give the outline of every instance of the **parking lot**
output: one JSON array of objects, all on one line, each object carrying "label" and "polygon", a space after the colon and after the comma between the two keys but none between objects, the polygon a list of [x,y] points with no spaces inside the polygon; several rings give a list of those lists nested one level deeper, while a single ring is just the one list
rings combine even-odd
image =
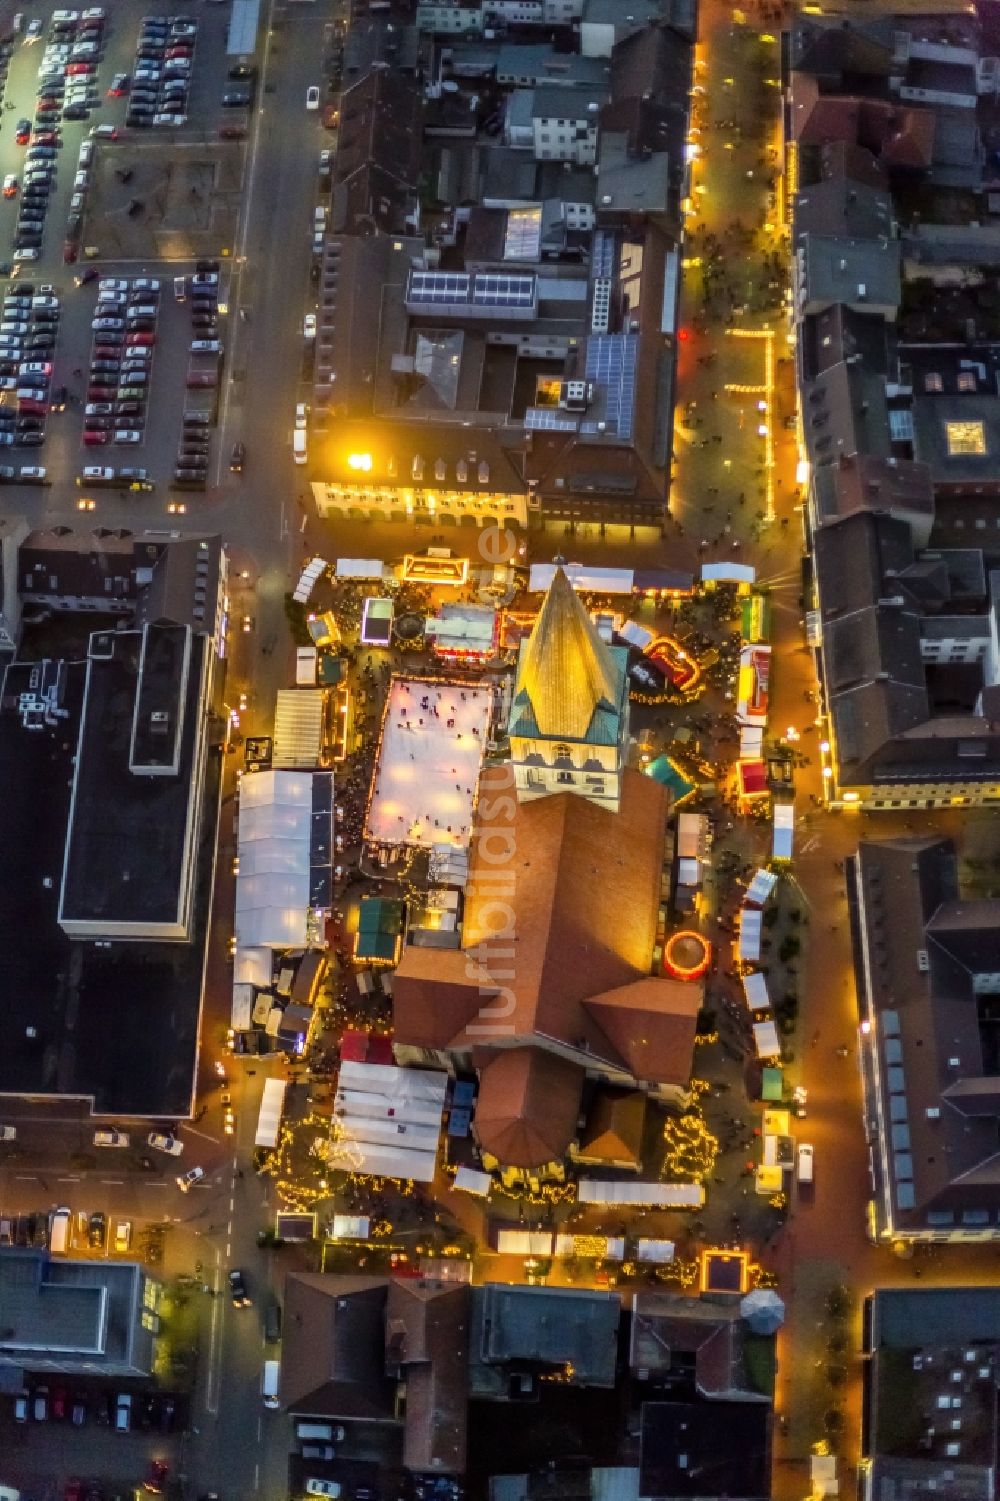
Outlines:
[{"label": "parking lot", "polygon": [[[236,238],[246,161],[247,110],[222,105],[229,81],[225,48],[229,6],[183,7],[153,2],[26,14],[17,32],[6,36],[1,83],[13,130],[0,136],[0,169],[7,196],[0,200],[0,271],[6,296],[0,345],[0,484],[44,484],[54,510],[76,507],[117,521],[126,496],[131,524],[159,525],[164,516],[186,512],[217,462],[215,430],[225,355],[229,263]],[[213,300],[174,296],[175,277],[197,278],[200,264],[217,277]],[[219,343],[218,359],[190,349],[193,342]],[[84,468],[114,471],[92,487],[85,482]],[[135,284],[160,285],[141,303],[132,297]],[[100,295],[126,284],[124,305]],[[99,310],[106,327],[93,328]],[[199,419],[185,425],[186,409]]]}]

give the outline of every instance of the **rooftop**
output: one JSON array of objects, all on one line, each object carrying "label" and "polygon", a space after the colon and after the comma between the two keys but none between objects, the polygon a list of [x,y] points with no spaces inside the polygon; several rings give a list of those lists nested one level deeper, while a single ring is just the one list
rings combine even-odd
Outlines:
[{"label": "rooftop", "polygon": [[139,1264],[115,1262],[50,1259],[45,1253],[8,1246],[0,1249],[0,1366],[94,1374],[144,1374],[149,1368],[149,1342],[139,1325],[138,1315],[143,1277]]},{"label": "rooftop", "polygon": [[[37,1096],[66,1095],[92,1100],[95,1111],[108,1116],[179,1117],[190,1110],[201,987],[206,900],[196,901],[197,924],[192,944],[123,943],[104,948],[71,942],[58,924],[59,876],[69,813],[73,766],[84,694],[86,663],[51,663],[53,681],[59,684],[57,703],[68,715],[34,731],[26,728],[16,709],[21,694],[27,692],[37,664],[19,663],[7,668],[0,718],[0,780],[8,792],[0,804],[0,840],[5,850],[5,879],[0,885],[0,929],[8,935],[4,958],[7,989],[0,1027],[0,1093]],[[198,881],[206,892],[211,873],[214,821],[210,821],[196,854]],[[209,762],[209,782],[213,785],[216,763]]]},{"label": "rooftop", "polygon": [[[178,937],[188,926],[188,857],[201,790],[196,769],[196,749],[202,732],[207,641],[180,627],[148,625],[142,631],[100,632],[91,638],[59,916],[70,932],[86,927],[100,936]],[[161,745],[167,747],[168,761],[158,760]]]}]

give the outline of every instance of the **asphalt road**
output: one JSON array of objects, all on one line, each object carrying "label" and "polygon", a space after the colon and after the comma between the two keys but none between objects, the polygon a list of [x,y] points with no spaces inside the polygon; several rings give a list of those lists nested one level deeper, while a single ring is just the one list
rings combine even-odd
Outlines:
[{"label": "asphalt road", "polygon": [[[103,244],[97,262],[104,275],[157,275],[163,284],[146,438],[139,448],[82,449],[82,403],[51,417],[44,447],[14,452],[14,462],[43,464],[52,483],[43,488],[7,485],[0,493],[3,514],[25,514],[30,526],[115,527],[220,531],[229,545],[232,569],[228,699],[249,693],[242,730],[271,723],[275,691],[291,679],[282,599],[298,566],[305,485],[290,456],[294,404],[304,398],[302,317],[314,300],[309,275],[320,149],[331,141],[304,106],[306,88],[322,81],[319,60],[330,15],[316,7],[267,5],[262,10],[257,109],[249,123],[239,223],[224,262],[229,276],[225,376],[209,491],[184,493],[188,513],[180,518],[167,513],[190,334],[186,308],[174,305],[170,279],[191,262],[114,261],[105,251],[113,239],[88,226],[87,243]],[[210,1064],[229,1018],[225,934],[231,930],[231,883],[223,872],[219,884],[203,1031],[205,1117],[183,1128],[185,1154],[177,1166],[166,1158],[149,1174],[107,1151],[94,1169],[65,1167],[86,1144],[87,1130],[73,1110],[23,1112],[16,1155],[0,1160],[0,1208],[7,1213],[47,1208],[53,1203],[131,1217],[136,1225],[170,1222],[163,1269],[192,1271],[197,1261],[209,1286],[223,1288],[229,1266],[243,1268],[255,1306],[235,1311],[225,1295],[203,1297],[199,1375],[188,1435],[167,1440],[136,1435],[125,1440],[127,1455],[104,1430],[13,1432],[2,1481],[23,1479],[38,1501],[52,1501],[68,1476],[81,1470],[114,1485],[134,1484],[150,1454],[163,1452],[197,1490],[214,1489],[224,1497],[285,1494],[288,1420],[264,1410],[260,1397],[264,1310],[270,1296],[271,1254],[256,1247],[256,1231],[272,1217],[265,1186],[254,1176],[250,1159],[265,1066],[231,1062],[237,1136],[224,1138]],[[125,102],[108,100],[89,122],[64,125],[57,186],[49,207],[41,259],[24,270],[21,280],[56,283],[64,302],[53,379],[80,394],[83,383],[71,373],[88,365],[95,287],[73,287],[75,267],[62,264],[64,228],[79,145],[92,123],[122,121]],[[190,14],[200,21],[188,126],[177,138],[200,141],[217,130],[226,66],[224,39],[231,8],[171,0],[124,0],[115,5],[97,80],[102,98],[115,71],[131,71],[139,20],[145,14]],[[42,43],[18,47],[11,66],[0,140],[0,174],[22,171],[24,151],[13,142],[13,121],[32,107]],[[105,489],[80,491],[75,481],[84,463],[144,465],[158,483],[156,493],[133,498]],[[155,130],[122,137],[113,147],[122,164],[168,134]],[[183,1196],[173,1181],[178,1165],[205,1165],[206,1183]],[[0,260],[8,253],[16,208],[0,201]],[[243,474],[229,474],[229,454],[238,439],[248,448]],[[81,493],[96,500],[94,512],[79,512]],[[254,624],[246,634],[238,626],[246,613]],[[27,11],[48,21],[52,7]]]}]

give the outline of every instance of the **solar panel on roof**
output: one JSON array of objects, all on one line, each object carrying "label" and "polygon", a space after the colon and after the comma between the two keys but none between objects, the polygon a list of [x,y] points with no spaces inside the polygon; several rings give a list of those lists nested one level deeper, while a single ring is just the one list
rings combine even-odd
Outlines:
[{"label": "solar panel on roof", "polygon": [[[587,341],[585,376],[605,391],[605,421],[607,430],[625,439],[633,435],[638,337],[633,334],[591,335]],[[592,424],[584,425],[583,431],[592,431]]]},{"label": "solar panel on roof", "polygon": [[480,273],[475,276],[471,298],[475,304],[482,305],[516,307],[529,307],[533,305],[535,294],[535,278],[531,275],[513,276],[485,273]]},{"label": "solar panel on roof", "polygon": [[524,425],[527,430],[576,431],[577,421],[569,414],[557,408],[539,407],[530,407],[526,409]]},{"label": "solar panel on roof", "polygon": [[453,303],[457,301],[467,301],[469,293],[470,279],[468,273],[456,273],[417,271],[411,274],[408,296],[408,301],[432,304]]},{"label": "solar panel on roof", "polygon": [[615,240],[613,233],[600,229],[595,231],[593,238],[592,259],[592,272],[595,277],[611,278],[614,274]]}]

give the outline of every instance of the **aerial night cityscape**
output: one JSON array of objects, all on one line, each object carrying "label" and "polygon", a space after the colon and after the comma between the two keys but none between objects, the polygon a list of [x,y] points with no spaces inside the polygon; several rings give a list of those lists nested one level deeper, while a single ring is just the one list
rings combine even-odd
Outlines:
[{"label": "aerial night cityscape", "polygon": [[122,0],[79,9],[0,1],[0,1501],[998,1501],[1000,1477],[1000,5],[988,0]]}]

